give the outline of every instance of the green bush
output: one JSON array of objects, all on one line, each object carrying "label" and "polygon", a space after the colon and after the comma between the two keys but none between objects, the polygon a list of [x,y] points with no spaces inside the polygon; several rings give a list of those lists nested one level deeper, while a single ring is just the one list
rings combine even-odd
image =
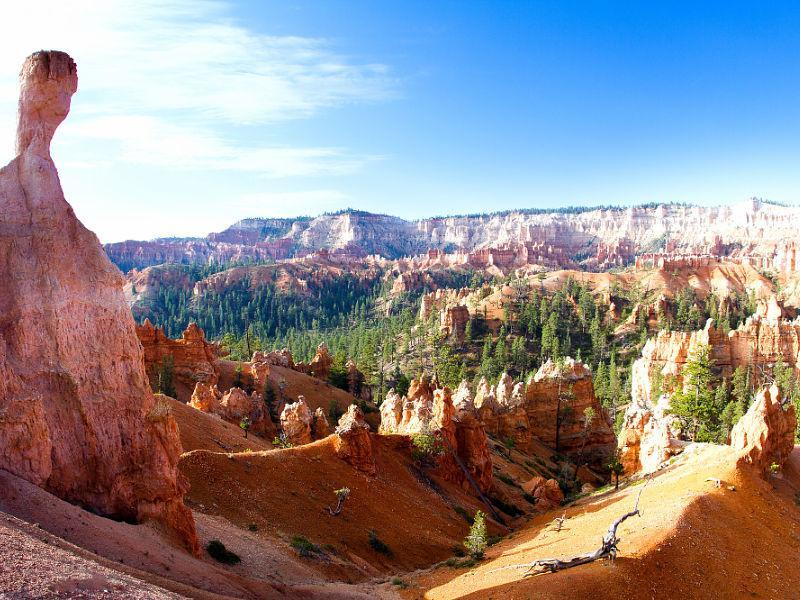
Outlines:
[{"label": "green bush", "polygon": [[208,543],[206,550],[210,556],[219,562],[226,564],[238,564],[241,560],[239,556],[228,550],[222,542],[218,540],[213,540]]},{"label": "green bush", "polygon": [[306,538],[302,536],[294,536],[290,543],[291,547],[295,549],[301,557],[311,557],[321,553],[321,549]]},{"label": "green bush", "polygon": [[437,435],[430,433],[418,433],[411,436],[412,446],[412,457],[415,461],[422,462],[430,460],[444,453],[444,447],[442,442]]},{"label": "green bush", "polygon": [[485,515],[482,511],[478,510],[476,514],[468,535],[464,541],[464,546],[471,557],[477,559],[483,558],[484,552],[488,545],[487,530],[485,520]]}]

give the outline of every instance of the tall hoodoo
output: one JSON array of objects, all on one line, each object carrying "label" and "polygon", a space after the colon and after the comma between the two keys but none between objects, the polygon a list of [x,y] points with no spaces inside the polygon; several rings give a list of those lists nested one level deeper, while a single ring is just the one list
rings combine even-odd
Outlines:
[{"label": "tall hoodoo", "polygon": [[64,196],[49,147],[54,132],[69,112],[71,96],[77,89],[77,67],[69,56],[63,52],[43,51],[29,56],[22,68],[16,158],[0,171],[0,338],[0,467],[28,480],[69,501],[105,515],[131,521],[154,520],[194,552],[199,550],[193,519],[182,498],[187,486],[176,468],[181,450],[176,424],[168,411],[151,394],[133,318],[122,294],[123,278],[106,256],[97,238],[78,221]]}]

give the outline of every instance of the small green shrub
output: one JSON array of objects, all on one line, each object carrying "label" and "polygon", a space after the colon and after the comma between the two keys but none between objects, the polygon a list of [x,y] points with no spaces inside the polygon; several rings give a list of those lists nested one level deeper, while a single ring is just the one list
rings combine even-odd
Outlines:
[{"label": "small green shrub", "polygon": [[254,532],[258,531],[258,527],[256,523],[250,523],[248,526],[248,530],[252,532]]},{"label": "small green shrub", "polygon": [[292,442],[288,440],[288,439],[283,432],[280,436],[276,436],[272,441],[272,445],[278,448],[283,449],[293,448],[294,446]]},{"label": "small green shrub", "polygon": [[515,487],[521,487],[515,479],[508,475],[503,473],[498,473],[496,477],[508,485]]},{"label": "small green shrub", "polygon": [[402,589],[408,588],[408,584],[402,579],[398,577],[394,577],[391,581],[392,585],[396,586]]},{"label": "small green shrub", "polygon": [[514,439],[510,437],[506,437],[505,439],[504,437],[503,443],[509,450],[513,450],[515,447],[516,443]]},{"label": "small green shrub", "polygon": [[379,553],[383,554],[391,557],[392,553],[389,547],[379,538],[377,534],[374,530],[370,530],[368,536],[369,534],[369,543],[372,549]]},{"label": "small green shrub", "polygon": [[484,552],[488,544],[486,523],[485,522],[485,515],[481,510],[476,511],[474,520],[469,532],[463,543],[467,551],[472,558],[477,559],[483,558]]},{"label": "small green shrub", "polygon": [[444,453],[444,447],[440,438],[436,434],[422,432],[411,436],[412,446],[412,457],[415,461],[420,462],[430,461]]},{"label": "small green shrub", "polygon": [[221,541],[217,540],[211,540],[208,544],[206,548],[207,551],[210,556],[219,562],[226,564],[238,564],[241,560],[239,556],[227,549]]},{"label": "small green shrub", "polygon": [[311,557],[321,553],[320,547],[314,544],[309,540],[302,536],[294,536],[289,545],[296,550],[301,557]]}]

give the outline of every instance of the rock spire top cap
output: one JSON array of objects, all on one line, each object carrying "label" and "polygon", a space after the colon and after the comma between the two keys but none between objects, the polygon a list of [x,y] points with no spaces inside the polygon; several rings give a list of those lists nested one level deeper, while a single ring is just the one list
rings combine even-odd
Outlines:
[{"label": "rock spire top cap", "polygon": [[48,157],[50,142],[57,127],[66,117],[69,112],[72,95],[77,91],[77,65],[68,54],[58,51],[39,51],[26,58],[20,74],[20,90],[16,152],[18,156],[29,150]]}]

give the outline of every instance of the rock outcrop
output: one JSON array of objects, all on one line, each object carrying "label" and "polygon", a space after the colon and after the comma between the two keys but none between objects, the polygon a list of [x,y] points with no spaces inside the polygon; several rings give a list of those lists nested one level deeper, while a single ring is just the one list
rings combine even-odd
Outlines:
[{"label": "rock outcrop", "polygon": [[715,327],[713,321],[709,319],[704,328],[695,332],[661,331],[644,345],[641,357],[634,362],[632,369],[632,403],[627,407],[619,444],[623,464],[628,474],[641,470],[650,473],[685,445],[672,429],[672,419],[668,414],[670,388],[662,391],[667,392],[658,399],[653,388],[654,379],[658,374],[663,381],[672,381],[672,387],[681,386],[683,369],[689,358],[701,346],[707,345],[716,371],[722,378],[730,378],[738,366],[752,367],[751,374],[760,385],[779,359],[797,370],[800,351],[800,321],[787,319],[788,312],[777,299],[770,297],[759,302],[756,312],[736,329],[727,333]]},{"label": "rock outcrop", "polygon": [[[192,322],[183,333],[182,338],[174,340],[167,337],[162,327],[154,327],[148,319],[142,325],[136,327],[136,332],[144,350],[145,367],[153,389],[166,393],[165,385],[173,387],[177,399],[183,402],[188,402],[198,382],[211,385],[218,383],[218,375],[215,364],[220,354],[219,347],[206,341],[204,331]],[[170,381],[162,381],[166,376]]]},{"label": "rock outcrop", "polygon": [[215,415],[239,427],[245,417],[249,420],[250,426],[248,431],[267,439],[272,439],[276,432],[276,428],[260,395],[255,392],[248,394],[240,388],[234,387],[224,394],[217,388],[216,384],[209,384],[198,382],[189,403],[192,407],[203,412]]},{"label": "rock outcrop", "polygon": [[536,505],[539,510],[548,510],[558,506],[562,503],[565,497],[558,483],[555,479],[546,479],[543,477],[535,477],[522,485],[523,491],[529,494],[536,499]]},{"label": "rock outcrop", "polygon": [[626,475],[631,475],[639,471],[651,473],[657,470],[668,460],[683,449],[685,443],[678,439],[677,434],[673,429],[674,417],[669,414],[669,397],[663,394],[654,407],[633,402],[627,407],[619,437],[619,456]]},{"label": "rock outcrop", "polygon": [[280,416],[280,422],[282,430],[288,442],[295,446],[311,443],[312,439],[312,423],[313,419],[312,414],[303,396],[299,396],[296,403],[286,404]]},{"label": "rock outcrop", "polygon": [[642,406],[652,405],[655,401],[651,387],[652,378],[657,371],[665,378],[674,377],[680,382],[683,367],[688,359],[699,346],[708,345],[716,369],[723,378],[730,378],[737,366],[754,366],[753,373],[757,378],[762,367],[767,373],[779,358],[787,365],[797,368],[800,351],[800,320],[791,320],[784,318],[787,313],[779,301],[772,297],[759,303],[756,313],[734,330],[727,333],[716,327],[710,318],[702,330],[692,332],[670,331],[661,331],[645,344],[640,358],[635,361],[632,370],[632,400]]},{"label": "rock outcrop", "polygon": [[[603,467],[616,447],[616,440],[608,415],[594,395],[591,372],[586,365],[568,357],[560,365],[548,360],[525,386],[520,382],[515,383],[505,372],[493,390],[484,379],[479,382],[474,402],[476,413],[489,433],[500,439],[513,441],[514,446],[524,452],[532,452],[534,439],[580,462]],[[590,409],[595,416],[587,425],[585,418],[586,409]],[[560,410],[562,415],[557,435],[557,416]]]},{"label": "rock outcrop", "polygon": [[323,439],[328,436],[331,432],[326,414],[323,409],[320,407],[315,410],[312,419],[312,438],[315,440]]},{"label": "rock outcrop", "polygon": [[123,242],[106,246],[111,258],[128,269],[169,262],[228,262],[235,258],[282,259],[327,250],[329,254],[348,258],[378,255],[392,259],[412,256],[421,264],[436,266],[467,266],[478,269],[495,269],[504,272],[527,265],[541,265],[552,268],[604,269],[639,262],[640,267],[658,266],[659,258],[638,256],[657,248],[667,256],[693,257],[687,264],[719,257],[738,260],[746,264],[788,273],[800,270],[794,245],[800,219],[798,207],[782,207],[752,199],[733,206],[707,207],[667,205],[609,208],[572,213],[560,211],[543,212],[508,211],[501,214],[435,218],[413,221],[356,211],[299,220],[247,219],[203,239],[165,239],[148,242]]},{"label": "rock outcrop", "polygon": [[785,408],[782,404],[779,389],[774,384],[770,389],[761,389],[747,412],[732,429],[730,445],[738,453],[740,462],[752,465],[764,475],[769,474],[772,466],[782,467],[793,450],[797,423],[794,405],[790,401]]},{"label": "rock outcrop", "polygon": [[483,493],[493,486],[492,465],[485,428],[469,407],[474,406],[466,383],[458,388],[458,408],[453,401],[453,395],[449,388],[439,388],[435,379],[424,376],[411,381],[407,397],[401,397],[392,390],[381,405],[381,422],[379,433],[386,434],[414,435],[419,433],[438,435],[444,451],[437,459],[437,471],[444,478],[459,484],[470,492],[474,483]]},{"label": "rock outcrop", "polygon": [[106,256],[95,235],[79,222],[64,196],[50,152],[51,137],[69,112],[71,97],[77,88],[77,67],[70,57],[63,52],[43,51],[32,55],[23,63],[15,159],[0,171],[0,375],[0,467],[66,500],[103,515],[134,522],[155,521],[194,553],[200,552],[193,519],[182,498],[188,486],[176,467],[181,451],[177,427],[166,404],[157,402],[151,391],[133,318],[122,292],[123,278]]},{"label": "rock outcrop", "polygon": [[372,444],[369,425],[365,422],[363,413],[357,405],[350,405],[347,411],[341,418],[335,430],[334,446],[337,455],[357,469],[369,475],[376,475],[376,469],[372,449]]},{"label": "rock outcrop", "polygon": [[314,356],[308,364],[301,363],[295,364],[295,369],[327,382],[333,361],[326,344],[320,343]]}]

